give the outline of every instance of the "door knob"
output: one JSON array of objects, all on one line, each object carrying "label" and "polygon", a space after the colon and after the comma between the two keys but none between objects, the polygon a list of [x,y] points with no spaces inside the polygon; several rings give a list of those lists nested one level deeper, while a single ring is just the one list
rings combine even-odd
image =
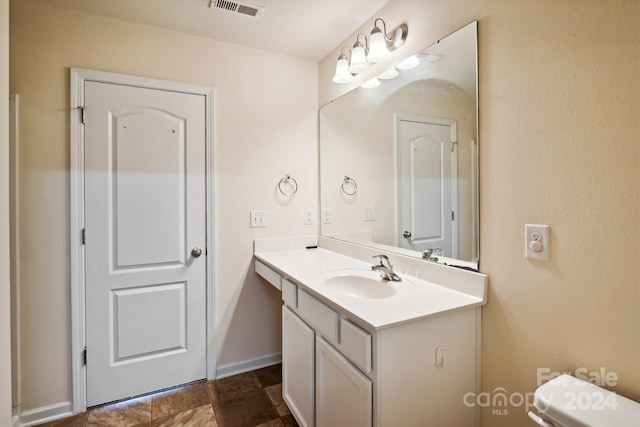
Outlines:
[{"label": "door knob", "polygon": [[410,238],[412,235],[413,234],[409,231],[404,231],[403,233],[403,237],[406,238]]},{"label": "door knob", "polygon": [[196,247],[192,249],[191,254],[192,256],[196,258],[200,257],[202,253],[202,249],[197,247]]}]

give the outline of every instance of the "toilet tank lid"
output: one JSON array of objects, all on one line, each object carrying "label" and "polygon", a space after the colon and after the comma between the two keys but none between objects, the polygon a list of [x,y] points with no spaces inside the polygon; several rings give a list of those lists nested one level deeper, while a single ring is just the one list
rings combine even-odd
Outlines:
[{"label": "toilet tank lid", "polygon": [[569,375],[563,374],[538,387],[534,394],[534,405],[543,417],[561,424],[573,427],[609,427],[613,426],[626,427],[640,427],[640,403],[636,402],[588,382]]}]

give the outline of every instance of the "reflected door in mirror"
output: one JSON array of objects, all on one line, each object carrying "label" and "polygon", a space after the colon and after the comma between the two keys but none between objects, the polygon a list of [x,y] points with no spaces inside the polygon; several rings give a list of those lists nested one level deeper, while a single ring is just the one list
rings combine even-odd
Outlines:
[{"label": "reflected door in mirror", "polygon": [[399,177],[399,215],[400,220],[399,239],[400,247],[420,251],[433,249],[448,257],[457,257],[455,210],[455,191],[457,184],[455,169],[456,162],[455,141],[455,121],[424,117],[398,121]]}]

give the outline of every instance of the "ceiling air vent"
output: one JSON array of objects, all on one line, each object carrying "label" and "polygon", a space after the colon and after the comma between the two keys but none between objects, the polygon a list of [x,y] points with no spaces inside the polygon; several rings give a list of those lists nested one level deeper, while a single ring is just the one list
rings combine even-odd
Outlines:
[{"label": "ceiling air vent", "polygon": [[224,10],[256,18],[261,17],[264,11],[265,7],[263,6],[252,5],[247,3],[235,1],[225,0],[211,0],[210,4],[210,8],[215,8]]}]

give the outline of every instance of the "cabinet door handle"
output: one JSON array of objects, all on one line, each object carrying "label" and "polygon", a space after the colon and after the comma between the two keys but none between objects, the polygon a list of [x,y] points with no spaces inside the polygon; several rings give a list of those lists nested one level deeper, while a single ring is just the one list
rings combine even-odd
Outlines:
[{"label": "cabinet door handle", "polygon": [[435,361],[436,367],[441,368],[444,366],[445,357],[444,354],[444,348],[440,346],[438,346],[437,348],[436,346],[435,357]]}]

